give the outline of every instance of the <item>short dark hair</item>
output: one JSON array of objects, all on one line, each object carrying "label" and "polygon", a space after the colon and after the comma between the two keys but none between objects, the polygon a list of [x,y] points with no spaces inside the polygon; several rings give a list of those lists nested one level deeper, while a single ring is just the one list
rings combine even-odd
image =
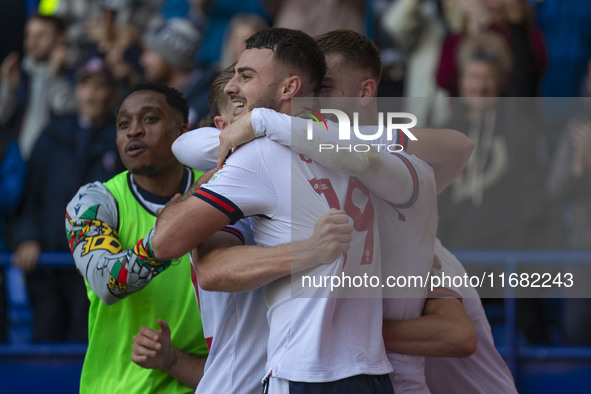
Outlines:
[{"label": "short dark hair", "polygon": [[375,44],[368,38],[362,34],[351,30],[343,29],[337,29],[315,37],[316,42],[321,50],[325,55],[338,54],[342,55],[344,59],[347,63],[351,63],[356,67],[369,71],[372,77],[379,81],[381,77],[382,69],[382,63],[379,50]]},{"label": "short dark hair", "polygon": [[145,90],[157,92],[162,94],[165,96],[167,104],[177,111],[182,117],[183,122],[188,124],[189,107],[187,102],[182,93],[176,89],[161,83],[145,82],[134,86],[128,93],[126,97],[137,91],[145,91]]},{"label": "short dark hair", "polygon": [[323,54],[314,40],[314,39],[302,31],[283,28],[268,28],[256,33],[246,40],[246,49],[269,49],[274,52],[274,59],[298,72],[308,76],[312,85],[312,90],[316,91],[320,86],[326,72],[326,62]]},{"label": "short dark hair", "polygon": [[221,109],[225,105],[229,105],[229,96],[223,91],[228,82],[233,78],[234,74],[234,68],[236,63],[234,63],[222,71],[218,75],[213,82],[210,89],[208,97],[210,114],[215,117],[221,114]]},{"label": "short dark hair", "polygon": [[28,21],[33,20],[38,20],[43,22],[52,24],[54,26],[56,34],[60,35],[65,33],[67,26],[65,20],[59,17],[52,15],[44,15],[35,13],[28,17]]}]

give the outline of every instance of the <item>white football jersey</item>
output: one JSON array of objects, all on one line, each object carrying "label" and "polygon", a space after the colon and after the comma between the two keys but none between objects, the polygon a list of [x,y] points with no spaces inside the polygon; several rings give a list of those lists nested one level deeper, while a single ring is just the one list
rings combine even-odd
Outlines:
[{"label": "white football jersey", "polygon": [[[492,333],[481,302],[476,290],[470,287],[463,287],[455,290],[463,294],[463,305],[475,328],[477,339],[477,349],[471,356],[462,358],[452,357],[426,357],[425,367],[427,382],[432,393],[437,394],[462,393],[471,394],[476,393],[485,394],[508,393],[517,393],[512,375],[506,364],[498,352],[494,343]],[[446,275],[463,276],[466,272],[459,260],[436,239],[435,251],[441,262],[442,270]]]},{"label": "white football jersey", "polygon": [[[382,297],[372,299],[319,297],[331,295],[330,288],[306,288],[299,287],[298,275],[294,275],[294,287],[289,276],[265,286],[265,299],[269,308],[268,314],[269,332],[267,370],[275,377],[288,380],[308,382],[320,382],[333,381],[360,374],[372,374],[379,375],[391,372],[391,366],[387,359],[382,339]],[[312,234],[316,220],[337,203],[343,208],[357,206],[363,213],[370,198],[368,193],[356,186],[352,186],[349,177],[329,171],[267,139],[258,139],[236,150],[223,168],[204,186],[195,195],[226,213],[233,222],[245,216],[252,216],[255,241],[258,245],[271,246],[303,240]],[[367,241],[368,228],[375,229],[376,224],[364,222],[361,231],[355,232],[350,252],[332,263],[312,269],[307,274],[320,277],[341,274],[344,267],[360,273],[360,267],[378,270],[379,252],[374,239]],[[292,287],[299,290],[299,297],[292,296]],[[342,294],[344,289],[338,288],[338,295]]]},{"label": "white football jersey", "polygon": [[[380,228],[364,232],[364,245],[357,247],[357,250],[369,251],[368,245],[374,242],[374,237],[379,234],[383,245],[388,245],[387,260],[398,264],[386,266],[381,274],[382,282],[387,275],[420,275],[424,277],[432,262],[433,242],[436,225],[435,189],[432,169],[418,158],[404,154],[396,154],[409,169],[414,179],[414,187],[408,203],[393,207],[379,199],[372,199],[373,208],[380,212],[378,218],[382,224]],[[428,392],[425,382],[422,357],[389,354],[390,361],[396,366],[396,374],[391,374],[396,392]],[[386,300],[384,311],[387,317],[392,319],[411,318],[421,314],[426,289],[409,286],[401,294],[401,289],[390,289],[385,293],[385,297],[396,297],[396,300]],[[280,143],[288,145],[293,142],[289,132],[289,117],[269,110],[258,109],[253,112],[253,125],[255,121]],[[328,202],[333,201],[331,205],[337,208],[343,208],[335,195],[330,194],[336,177],[333,173],[330,182],[327,177],[315,176],[308,180],[318,193],[324,195]],[[356,192],[361,201],[361,207],[368,204],[363,200],[364,194],[369,195],[362,185],[342,177],[341,184],[349,183],[349,189],[353,190],[350,197]],[[203,150],[203,140],[210,134],[198,132],[192,137],[198,144],[183,156],[188,160],[195,154],[195,150]],[[363,265],[348,265],[346,254],[344,271],[348,274],[361,274],[369,272]],[[358,222],[363,223],[371,216],[371,210],[361,208],[355,213],[360,214]],[[304,290],[296,286],[292,286],[292,292],[303,292],[305,296],[310,296],[310,289]],[[374,291],[359,293],[365,297],[373,295],[379,298],[379,291]],[[396,142],[402,144],[403,134],[397,133]],[[377,275],[381,270],[378,265],[372,272]],[[216,157],[210,154],[209,160],[215,164]],[[348,201],[349,210],[355,210],[355,206]],[[326,275],[334,275],[335,271],[320,273]],[[317,289],[319,293],[326,293],[326,288]],[[338,294],[338,289],[329,295],[334,297]],[[301,141],[297,146],[304,146],[305,142]],[[300,156],[300,160],[311,162]],[[343,296],[352,296],[346,292]],[[276,368],[273,376],[277,376]],[[274,294],[270,289],[268,294]],[[404,297],[411,298],[404,301]],[[188,146],[185,142],[182,147]]]},{"label": "white football jersey", "polygon": [[[214,291],[207,291],[198,286],[198,279],[193,271],[194,283],[198,289],[198,304],[201,312],[204,334],[209,349],[209,353],[204,370],[204,374],[195,393],[200,394],[234,393],[239,394],[259,394],[261,390],[260,377],[265,373],[266,351],[268,336],[268,327],[266,317],[267,308],[264,303],[262,289],[233,293]],[[235,234],[244,244],[253,245],[252,231],[250,227],[250,219],[244,219],[232,226],[228,226],[222,230]]]},{"label": "white football jersey", "polygon": [[[433,246],[437,226],[436,187],[432,168],[418,157],[399,152],[393,153],[410,172],[413,182],[412,192],[407,201],[394,206],[378,198],[373,198],[372,203],[379,227],[372,234],[379,240],[381,258],[377,255],[381,262],[378,270],[384,290],[384,318],[395,320],[414,318],[421,315],[427,291],[424,281],[412,284],[407,282],[405,287],[390,287],[384,282],[388,277],[419,278],[426,280],[433,261]],[[329,145],[336,142],[337,132],[335,123],[328,122],[327,130],[315,130],[315,141],[308,141],[305,135],[307,120],[302,119],[295,121],[286,116],[267,109],[253,109],[252,120],[255,134],[264,132],[268,137],[301,153],[309,154],[318,160],[326,160],[326,152],[319,152],[314,147],[319,144]],[[425,380],[423,357],[389,353],[388,357],[394,369],[391,378],[396,393],[429,393]],[[397,130],[393,141],[388,141],[385,133],[372,142],[386,146],[394,142],[400,146],[405,146],[405,135]],[[395,188],[399,187],[394,181],[384,178],[380,187],[381,195],[385,198],[391,195],[397,195]],[[360,126],[362,134],[371,135],[375,132],[375,126]],[[358,165],[362,165],[360,158],[347,155],[347,160],[353,160]],[[332,161],[343,160],[339,155],[331,152]],[[326,187],[322,182],[318,182],[319,188]],[[353,137],[354,142],[366,142]]]},{"label": "white football jersey", "polygon": [[[400,320],[414,318],[421,316],[427,292],[426,281],[433,262],[433,248],[437,227],[436,187],[432,168],[423,161],[412,155],[406,155],[409,165],[413,166],[417,182],[416,191],[411,198],[415,200],[396,208],[389,206],[386,202],[376,203],[387,205],[383,209],[378,205],[378,209],[390,216],[392,220],[380,220],[379,225],[381,251],[383,257],[384,277],[404,278],[405,282],[397,282],[398,286],[393,287],[389,286],[384,293],[384,320]],[[429,393],[425,378],[424,367],[424,357],[389,352],[388,356],[394,371],[390,374],[395,393]],[[386,219],[385,214],[381,219]]]}]

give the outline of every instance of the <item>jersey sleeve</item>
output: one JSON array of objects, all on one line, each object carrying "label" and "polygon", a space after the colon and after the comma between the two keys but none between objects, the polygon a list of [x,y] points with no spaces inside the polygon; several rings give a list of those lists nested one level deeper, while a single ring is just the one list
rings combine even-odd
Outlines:
[{"label": "jersey sleeve", "polygon": [[86,280],[96,295],[106,304],[110,305],[125,297],[138,291],[147,286],[154,277],[170,266],[171,260],[155,260],[151,245],[151,240],[153,229],[143,238],[139,239],[133,248],[123,251],[117,234],[118,220],[118,210],[116,200],[101,182],[95,182],[81,187],[76,195],[67,206],[65,223],[67,240],[78,270]]},{"label": "jersey sleeve", "polygon": [[244,245],[254,245],[254,239],[252,227],[251,220],[250,218],[245,218],[240,220],[234,224],[228,225],[221,229],[220,231],[228,232],[236,236],[240,241]]},{"label": "jersey sleeve", "polygon": [[243,218],[253,216],[264,216],[272,219],[277,212],[279,200],[277,191],[268,172],[264,158],[264,149],[260,149],[270,142],[256,140],[237,149],[228,159],[222,169],[212,176],[210,180],[194,193],[194,196],[208,203],[227,215],[232,224]]},{"label": "jersey sleeve", "polygon": [[199,170],[204,172],[217,167],[217,155],[219,147],[219,138],[220,130],[210,127],[204,127],[198,129],[192,130],[181,135],[175,140],[171,148],[173,153],[179,162],[191,168]]},{"label": "jersey sleeve", "polygon": [[[312,121],[312,136],[308,135],[309,119],[289,116],[266,108],[254,108],[251,115],[251,122],[255,138],[266,137],[296,152],[304,155],[328,167],[323,161],[326,151],[322,152],[320,146],[334,145],[340,143],[338,124],[330,120],[325,120],[324,127]],[[409,139],[406,134],[395,128],[392,132],[392,140],[388,142],[386,132],[375,142],[383,146],[392,145],[396,146],[398,150],[406,150]],[[351,142],[356,143],[366,142],[358,138],[354,133],[350,133]],[[364,155],[358,155],[361,159]]]},{"label": "jersey sleeve", "polygon": [[[339,141],[339,125],[329,120],[322,127],[308,119],[289,116],[269,109],[257,108],[252,111],[251,122],[255,136],[265,136],[297,153],[304,155],[328,169],[355,177],[372,191],[398,208],[406,208],[412,206],[417,199],[419,183],[416,169],[402,150],[406,147],[408,140],[405,135],[398,130],[393,130],[391,142],[387,140],[387,133],[383,132],[379,138],[372,142],[359,139],[354,132],[350,133],[350,140]],[[376,133],[376,125],[359,127],[368,134]],[[355,144],[363,144],[363,149],[356,150],[351,146]],[[312,129],[312,135],[308,134],[309,125]]]},{"label": "jersey sleeve", "polygon": [[[463,296],[460,289],[454,286],[453,285],[453,274],[445,269],[439,256],[435,253],[432,268],[430,272],[431,280],[431,284],[437,283],[437,286],[430,286],[427,299],[449,298],[453,298],[457,299],[461,302],[463,302]],[[436,277],[440,278],[437,281],[432,279]],[[443,255],[442,258],[446,258]]]}]

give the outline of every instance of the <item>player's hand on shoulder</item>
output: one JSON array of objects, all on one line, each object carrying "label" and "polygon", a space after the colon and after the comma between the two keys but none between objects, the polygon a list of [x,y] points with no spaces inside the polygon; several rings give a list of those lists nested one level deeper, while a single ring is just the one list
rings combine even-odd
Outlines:
[{"label": "player's hand on shoulder", "polygon": [[151,369],[160,369],[168,372],[175,360],[175,350],[171,345],[171,331],[166,321],[158,319],[157,323],[161,330],[155,330],[146,326],[141,327],[139,331],[133,338],[131,360],[138,365],[144,368]]},{"label": "player's hand on shoulder", "polygon": [[251,116],[252,112],[247,112],[233,123],[229,125],[221,131],[219,136],[220,142],[218,157],[217,167],[221,168],[224,162],[228,156],[233,150],[242,145],[253,140],[255,137],[251,121]]}]

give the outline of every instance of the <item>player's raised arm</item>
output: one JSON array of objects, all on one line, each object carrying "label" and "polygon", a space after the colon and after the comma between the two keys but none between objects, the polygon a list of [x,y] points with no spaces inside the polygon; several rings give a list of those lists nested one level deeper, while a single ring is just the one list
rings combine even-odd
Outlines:
[{"label": "player's raised arm", "polygon": [[469,159],[474,147],[474,142],[468,137],[459,131],[448,129],[419,129],[413,129],[413,133],[417,137],[417,141],[409,141],[406,151],[410,154],[415,155],[424,161],[432,167],[434,171],[437,193],[439,193],[452,183],[455,178],[461,173]]},{"label": "player's raised arm", "polygon": [[[361,152],[342,150],[320,150],[320,146],[339,145],[339,132],[337,123],[327,121],[327,130],[319,130],[319,126],[312,125],[314,131],[312,140],[308,140],[308,119],[288,116],[269,109],[255,108],[251,114],[247,114],[241,119],[229,126],[220,133],[220,141],[221,145],[218,160],[222,160],[228,150],[257,137],[265,136],[287,147],[296,152],[304,155],[329,169],[357,177],[362,183],[375,193],[386,200],[396,204],[401,205],[413,200],[413,196],[416,189],[416,175],[412,166],[402,155],[395,153],[379,152],[374,148]],[[353,136],[351,142],[364,142]]]},{"label": "player's raised arm", "polygon": [[[267,109],[257,108],[233,124],[229,126],[220,133],[220,150],[218,156],[218,167],[222,164],[224,159],[231,150],[257,137],[267,137],[329,168],[362,178],[370,173],[376,175],[376,171],[389,171],[383,174],[394,182],[399,182],[405,178],[393,177],[398,169],[383,162],[385,156],[372,149],[366,152],[350,152],[346,150],[319,150],[320,146],[335,146],[339,144],[338,125],[327,120],[327,130],[321,130],[317,124],[312,124],[313,140],[308,139],[308,120],[289,116]],[[412,132],[418,140],[409,140],[405,150],[408,154],[413,154],[426,162],[433,168],[438,193],[445,189],[462,170],[470,157],[474,144],[470,138],[457,131],[449,129],[421,129],[413,128]],[[362,142],[352,133],[350,142]]]}]

